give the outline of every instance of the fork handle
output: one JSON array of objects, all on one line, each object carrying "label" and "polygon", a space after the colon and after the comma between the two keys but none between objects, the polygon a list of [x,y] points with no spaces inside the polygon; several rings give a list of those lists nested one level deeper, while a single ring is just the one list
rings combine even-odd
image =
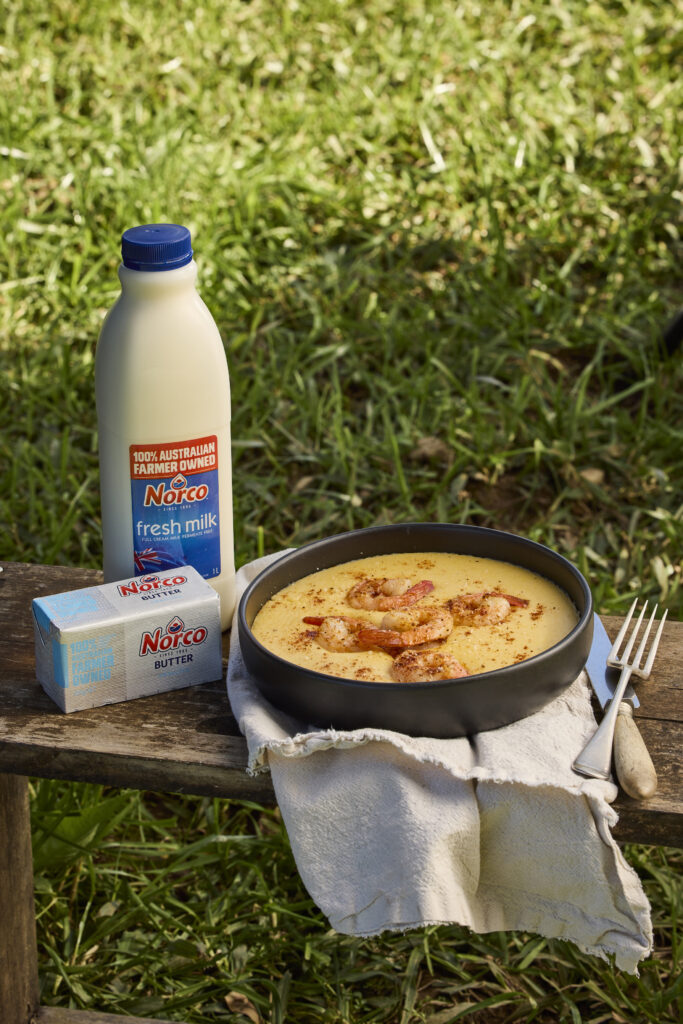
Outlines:
[{"label": "fork handle", "polygon": [[590,777],[604,779],[610,779],[610,774],[615,727],[620,705],[633,669],[627,664],[622,670],[612,698],[600,724],[596,731],[574,762],[572,767],[575,771]]},{"label": "fork handle", "polygon": [[634,718],[631,703],[622,700],[618,710],[614,739],[614,762],[617,776],[624,791],[634,799],[645,799],[653,795],[657,788],[658,782],[653,762]]}]

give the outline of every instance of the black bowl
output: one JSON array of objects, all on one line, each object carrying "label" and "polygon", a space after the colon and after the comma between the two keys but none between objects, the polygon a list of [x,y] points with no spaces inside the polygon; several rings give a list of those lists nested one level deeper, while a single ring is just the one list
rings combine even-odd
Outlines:
[{"label": "black bowl", "polygon": [[[239,639],[244,660],[261,693],[271,704],[309,725],[346,730],[364,727],[388,729],[415,736],[458,737],[500,727],[538,711],[568,687],[584,667],[592,643],[593,611],[591,592],[582,574],[567,560],[549,548],[516,535],[476,526],[416,523],[377,527],[351,532],[314,542],[281,557],[258,575],[243,593],[238,610]],[[576,626],[556,645],[529,659],[499,669],[458,679],[411,684],[367,682],[336,677],[294,665],[268,651],[253,635],[250,628],[258,611],[270,597],[297,579],[319,570],[362,557],[400,552],[424,552],[441,551],[492,558],[524,567],[554,582],[570,597],[580,617]]]}]

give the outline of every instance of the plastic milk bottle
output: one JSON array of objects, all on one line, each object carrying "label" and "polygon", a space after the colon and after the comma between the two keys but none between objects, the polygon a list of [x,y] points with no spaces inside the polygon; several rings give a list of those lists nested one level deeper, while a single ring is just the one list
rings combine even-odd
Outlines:
[{"label": "plastic milk bottle", "polygon": [[142,575],[156,576],[181,565],[193,565],[220,595],[222,630],[230,624],[235,602],[230,419],[230,385],[226,357],[217,326],[195,287],[197,274],[188,228],[171,224],[153,224],[131,228],[122,235],[121,294],[106,317],[97,346],[95,375],[98,421],[105,583]]}]

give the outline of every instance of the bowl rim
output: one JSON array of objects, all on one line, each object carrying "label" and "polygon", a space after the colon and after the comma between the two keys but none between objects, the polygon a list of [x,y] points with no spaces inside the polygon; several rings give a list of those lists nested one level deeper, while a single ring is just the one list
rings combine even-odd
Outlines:
[{"label": "bowl rim", "polygon": [[[529,668],[560,654],[562,649],[571,646],[574,637],[585,629],[594,612],[592,593],[586,579],[576,566],[554,549],[517,533],[469,524],[434,523],[409,521],[363,528],[321,538],[285,552],[262,569],[246,587],[238,603],[238,635],[246,635],[262,656],[274,661],[274,667],[291,672],[293,668],[309,681],[323,680],[327,683],[338,684],[358,690],[398,692],[452,688],[456,684],[464,688],[475,677],[479,683],[503,673],[515,676],[528,672]],[[276,654],[266,647],[255,637],[246,618],[246,606],[253,592],[267,574],[289,561],[293,561],[318,548],[324,548],[336,542],[350,541],[356,537],[365,537],[374,534],[417,529],[458,530],[483,538],[487,536],[505,537],[522,546],[532,548],[555,560],[573,575],[584,595],[585,601],[584,611],[580,612],[574,600],[567,594],[579,616],[578,621],[570,631],[556,643],[531,657],[499,668],[458,678],[407,683],[361,680],[333,675],[299,665]],[[323,568],[341,565],[351,560],[344,559]],[[291,583],[313,573],[306,573],[291,579]],[[565,593],[564,589],[554,580],[550,580]],[[370,554],[357,557],[375,557]]]}]

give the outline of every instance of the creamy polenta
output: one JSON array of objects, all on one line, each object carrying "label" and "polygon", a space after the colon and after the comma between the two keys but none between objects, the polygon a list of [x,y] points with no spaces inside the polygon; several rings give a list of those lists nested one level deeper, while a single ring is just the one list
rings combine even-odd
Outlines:
[{"label": "creamy polenta", "polygon": [[567,595],[552,582],[522,567],[488,558],[441,552],[401,553],[359,559],[315,572],[296,581],[273,596],[259,611],[252,625],[253,636],[265,647],[285,660],[316,671],[343,678],[381,682],[395,681],[391,671],[396,650],[330,650],[318,643],[318,627],[305,622],[305,618],[321,620],[329,616],[347,616],[366,621],[368,629],[381,628],[387,611],[350,605],[347,595],[365,579],[408,579],[412,587],[426,580],[434,586],[425,592],[412,607],[436,612],[464,595],[486,593],[510,595],[526,603],[512,604],[506,619],[493,624],[484,616],[456,617],[450,634],[428,645],[455,657],[470,675],[497,669],[529,658],[553,646],[571,631],[578,621],[578,612]]}]

